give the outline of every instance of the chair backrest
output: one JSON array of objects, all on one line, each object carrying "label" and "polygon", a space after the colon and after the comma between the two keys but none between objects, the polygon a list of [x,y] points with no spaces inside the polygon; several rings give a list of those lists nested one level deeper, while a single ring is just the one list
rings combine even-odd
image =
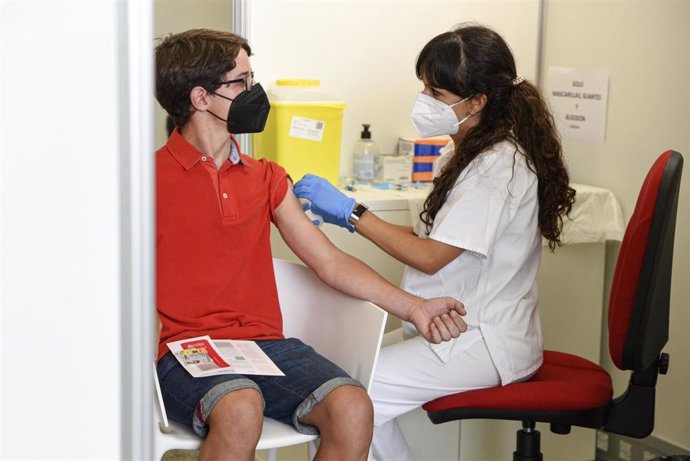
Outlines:
[{"label": "chair backrest", "polygon": [[377,360],[386,321],[387,313],[378,307],[366,301],[353,298],[343,294],[323,284],[310,269],[299,264],[279,259],[274,259],[274,268],[283,318],[283,329],[286,337],[297,337],[334,362],[369,389]]},{"label": "chair backrest", "polygon": [[669,150],[660,155],[648,172],[639,194],[634,212],[627,226],[618,257],[614,274],[609,302],[609,346],[612,359],[617,367],[624,370],[642,370],[650,366],[659,355],[668,338],[670,290],[676,215],[683,160],[679,153]]}]

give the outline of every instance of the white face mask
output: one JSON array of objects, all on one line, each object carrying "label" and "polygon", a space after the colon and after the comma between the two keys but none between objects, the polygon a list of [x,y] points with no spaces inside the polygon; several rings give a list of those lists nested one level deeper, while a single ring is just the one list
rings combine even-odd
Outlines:
[{"label": "white face mask", "polygon": [[417,96],[416,101],[411,114],[412,121],[421,137],[428,137],[444,135],[452,135],[456,134],[460,125],[470,118],[473,114],[469,114],[461,120],[459,120],[452,108],[456,105],[468,100],[472,97],[471,96],[463,99],[451,105],[446,104],[434,98],[420,92]]}]

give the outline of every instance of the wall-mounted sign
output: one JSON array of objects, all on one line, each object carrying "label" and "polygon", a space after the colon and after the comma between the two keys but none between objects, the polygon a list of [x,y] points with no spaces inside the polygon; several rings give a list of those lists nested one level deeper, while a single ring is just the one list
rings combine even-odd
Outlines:
[{"label": "wall-mounted sign", "polygon": [[605,138],[609,79],[608,72],[559,67],[550,67],[548,72],[547,95],[561,137],[565,139],[571,139],[589,142],[604,142]]}]

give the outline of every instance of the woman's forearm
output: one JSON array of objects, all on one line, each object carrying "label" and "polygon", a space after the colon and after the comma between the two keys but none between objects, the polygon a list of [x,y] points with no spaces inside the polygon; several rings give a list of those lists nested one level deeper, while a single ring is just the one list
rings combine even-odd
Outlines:
[{"label": "woman's forearm", "polygon": [[427,274],[434,274],[462,253],[463,249],[431,239],[418,237],[413,232],[411,227],[397,225],[389,223],[377,217],[374,213],[367,211],[362,216],[356,226],[356,231],[393,257],[405,264]]}]

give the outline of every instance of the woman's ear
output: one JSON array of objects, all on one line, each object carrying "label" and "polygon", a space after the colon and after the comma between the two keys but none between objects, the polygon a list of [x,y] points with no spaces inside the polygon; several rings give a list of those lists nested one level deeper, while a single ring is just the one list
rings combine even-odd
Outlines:
[{"label": "woman's ear", "polygon": [[190,102],[192,106],[195,110],[203,111],[207,110],[207,108],[210,102],[209,99],[209,92],[204,88],[200,86],[195,86],[190,92]]},{"label": "woman's ear", "polygon": [[479,93],[473,97],[470,101],[471,110],[473,114],[480,112],[485,106],[487,102],[488,98],[485,94]]}]

